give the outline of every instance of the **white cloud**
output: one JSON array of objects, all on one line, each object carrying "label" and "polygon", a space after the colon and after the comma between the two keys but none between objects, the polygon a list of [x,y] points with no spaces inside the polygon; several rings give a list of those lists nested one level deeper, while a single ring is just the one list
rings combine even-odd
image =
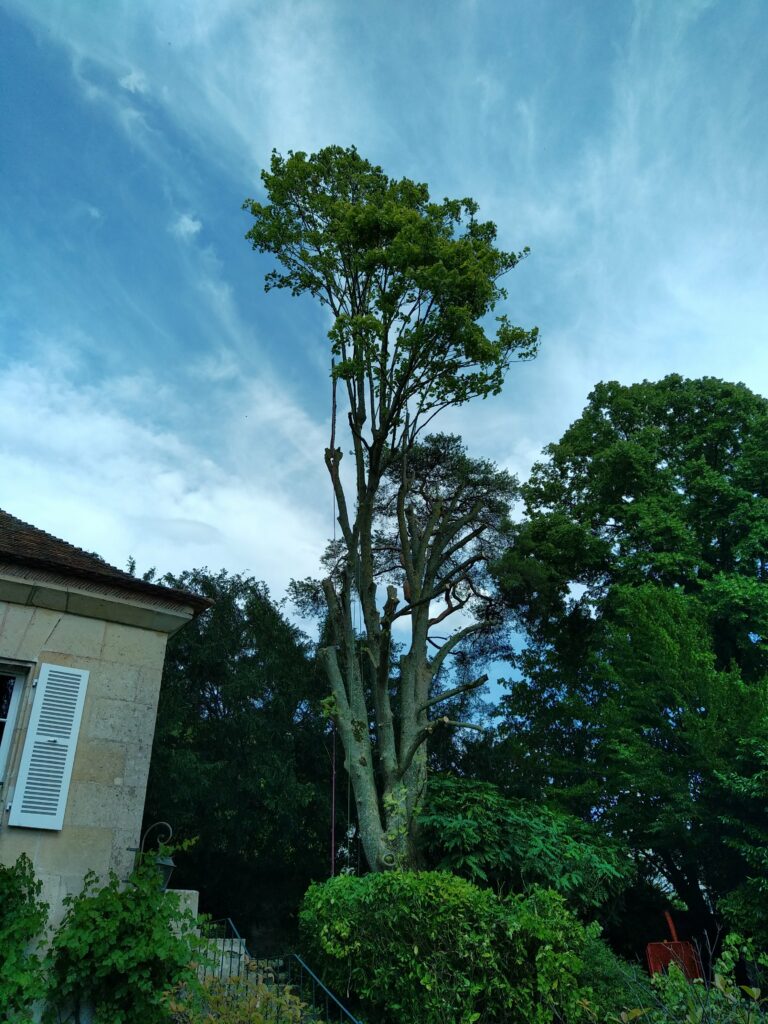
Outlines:
[{"label": "white cloud", "polygon": [[200,231],[202,227],[202,222],[190,214],[186,213],[182,213],[172,225],[171,228],[172,233],[184,241],[188,241],[197,235]]},{"label": "white cloud", "polygon": [[241,367],[235,354],[231,349],[224,348],[208,354],[193,362],[189,368],[189,373],[203,380],[216,383],[233,381],[240,375]]},{"label": "white cloud", "polygon": [[[737,15],[728,11],[729,29],[718,41],[718,68],[708,62],[692,32],[703,10],[722,17],[723,5],[637,3],[631,27],[611,40],[599,89],[579,112],[579,79],[562,80],[548,39],[540,40],[536,75],[514,71],[524,60],[482,61],[471,48],[488,5],[474,5],[472,30],[456,35],[450,61],[438,49],[447,38],[443,25],[428,39],[351,38],[342,3],[290,0],[271,6],[240,2],[116,0],[106,16],[82,4],[23,5],[23,17],[37,19],[70,53],[83,93],[108,108],[135,146],[156,163],[176,218],[168,230],[188,242],[203,229],[215,239],[216,219],[192,192],[190,166],[160,129],[160,111],[198,160],[190,164],[204,178],[225,165],[228,182],[249,181],[272,147],[311,149],[329,142],[356,142],[389,170],[432,181],[434,194],[475,194],[509,248],[531,243],[534,255],[509,278],[513,319],[542,326],[543,354],[533,366],[514,368],[505,395],[449,416],[440,426],[464,433],[473,453],[491,456],[524,476],[537,453],[576,417],[597,379],[657,377],[672,371],[723,376],[768,393],[768,236],[765,218],[765,143],[754,114],[760,95]],[[79,409],[70,433],[51,386],[39,382],[43,410],[78,455],[69,478],[55,468],[68,463],[67,451],[29,429],[8,452],[44,509],[59,501],[73,530],[91,501],[101,512],[82,521],[101,538],[138,538],[149,547],[147,562],[166,567],[161,551],[169,550],[181,569],[225,551],[232,567],[260,569],[245,559],[286,559],[280,582],[299,571],[279,533],[285,522],[298,535],[319,516],[324,528],[309,528],[316,555],[328,531],[320,454],[327,438],[267,356],[287,344],[306,361],[283,359],[286,380],[311,374],[298,332],[257,329],[241,311],[241,286],[208,246],[174,246],[188,271],[184,301],[198,301],[212,347],[185,366],[189,375],[210,385],[208,398],[218,419],[215,437],[186,442],[181,396],[163,396],[176,424],[169,434],[143,426],[152,410],[138,409],[142,392],[152,393],[158,382],[134,373],[91,393],[70,383],[65,390]],[[499,36],[526,20],[501,3],[487,15]],[[48,452],[35,481],[32,456],[18,454],[37,444]],[[103,491],[121,487],[133,495],[125,512]],[[95,411],[107,396],[121,411],[99,420]],[[270,540],[255,548],[246,519]],[[98,459],[91,452],[102,434],[111,440]],[[385,21],[383,3],[373,6],[373,20]],[[587,13],[578,24],[599,36]],[[569,121],[574,110],[583,117],[577,130]],[[108,489],[88,483],[107,475]],[[322,381],[319,355],[312,380]]]},{"label": "white cloud", "polygon": [[120,86],[127,91],[134,94],[147,94],[149,90],[148,83],[145,75],[140,71],[135,69],[130,72],[118,80]]},{"label": "white cloud", "polygon": [[9,0],[20,16],[36,25],[71,52],[79,84],[88,98],[103,98],[104,89],[83,71],[84,63],[102,69],[130,95],[150,95],[148,81],[152,81],[151,99],[197,144],[208,160],[239,169],[252,181],[273,147],[313,149],[334,141],[353,142],[379,134],[380,123],[375,116],[368,83],[352,78],[349,57],[337,30],[341,7],[323,0],[282,0],[281,4],[255,7],[246,0],[222,0],[214,5],[206,0],[171,0],[159,5],[148,0],[117,0],[101,13],[86,5],[57,5],[55,18],[45,6],[31,9],[19,0]]},{"label": "white cloud", "polygon": [[[203,565],[247,572],[265,580],[279,597],[290,577],[314,574],[328,529],[326,510],[311,502],[300,503],[286,488],[293,482],[272,472],[271,461],[275,455],[266,439],[261,451],[251,455],[256,466],[242,466],[236,456],[219,461],[197,447],[181,433],[154,425],[146,410],[174,399],[166,384],[150,379],[106,381],[99,386],[82,384],[81,367],[70,359],[43,371],[38,366],[16,362],[0,379],[0,402],[7,408],[22,394],[35,416],[11,417],[0,441],[0,478],[11,483],[2,502],[7,511],[88,550],[95,550],[113,564],[124,566],[130,554],[136,557],[140,568],[155,567],[176,572]],[[225,425],[225,434],[233,438],[232,423]],[[271,412],[261,428],[269,431]]]}]

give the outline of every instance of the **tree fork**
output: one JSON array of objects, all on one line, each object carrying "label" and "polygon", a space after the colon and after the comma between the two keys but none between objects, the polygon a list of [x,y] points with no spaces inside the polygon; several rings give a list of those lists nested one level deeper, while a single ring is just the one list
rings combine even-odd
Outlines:
[{"label": "tree fork", "polygon": [[[505,316],[497,316],[495,336],[482,327],[506,294],[498,281],[526,254],[498,250],[495,225],[479,221],[473,200],[431,201],[426,186],[408,180],[394,181],[352,149],[330,146],[316,154],[273,154],[269,169],[261,172],[268,202],[245,201],[254,221],[247,235],[256,251],[273,254],[281,267],[267,274],[267,288],[286,287],[295,295],[309,293],[329,309],[332,389],[331,436],[324,460],[333,486],[343,551],[333,548],[332,577],[321,584],[336,647],[324,647],[319,656],[336,700],[338,724],[355,795],[364,849],[372,870],[413,864],[414,811],[426,787],[429,691],[450,652],[486,624],[486,619],[457,629],[430,660],[430,602],[448,594],[447,611],[438,611],[437,620],[483,608],[483,568],[494,547],[484,539],[497,534],[517,488],[510,476],[468,459],[456,440],[424,437],[424,430],[441,411],[498,392],[513,356],[532,357],[537,345],[537,332],[512,327]],[[344,381],[355,493],[347,498],[339,470],[343,450],[337,444],[337,382]],[[355,593],[362,607],[365,657],[372,670],[373,719],[367,709],[367,680],[359,660],[360,643],[350,611]],[[392,624],[410,618],[410,637],[399,660],[400,673],[392,672]],[[399,549],[399,557],[380,557],[380,536],[387,551]],[[461,580],[472,600],[452,592]],[[387,585],[387,595],[381,610],[376,590]],[[391,690],[399,696],[397,719],[393,713]],[[406,604],[398,610],[397,587],[402,588]]]}]

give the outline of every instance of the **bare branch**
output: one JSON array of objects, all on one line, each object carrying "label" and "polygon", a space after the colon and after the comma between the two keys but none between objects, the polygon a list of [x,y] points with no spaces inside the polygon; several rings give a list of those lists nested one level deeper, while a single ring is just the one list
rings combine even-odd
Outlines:
[{"label": "bare branch", "polygon": [[440,669],[445,659],[455,648],[460,643],[469,636],[483,628],[485,624],[477,622],[460,629],[445,642],[430,664],[430,668],[434,677]]},{"label": "bare branch", "polygon": [[398,775],[401,780],[408,770],[418,750],[426,741],[438,726],[448,726],[456,728],[466,728],[485,733],[485,728],[474,723],[451,720],[446,716],[431,721],[417,733],[409,747],[404,758],[401,762]]},{"label": "bare branch", "polygon": [[337,652],[334,647],[319,648],[318,657],[326,672],[337,705],[337,717],[340,727],[348,728],[348,724],[351,718],[350,709],[343,678],[338,661]]},{"label": "bare branch", "polygon": [[342,457],[341,449],[325,449],[325,462],[331,478],[336,500],[338,520],[347,546],[350,551],[354,550],[354,533],[350,522],[344,490],[340,480],[338,467]]},{"label": "bare branch", "polygon": [[384,612],[383,626],[377,651],[378,663],[374,664],[375,676],[373,691],[376,714],[380,764],[386,786],[393,784],[397,774],[397,760],[394,721],[391,704],[389,688],[391,637],[390,631],[391,619],[391,608],[397,604],[397,592],[395,586],[388,586],[387,591],[388,596]]},{"label": "bare branch", "polygon": [[416,561],[420,572],[426,563],[429,544],[440,520],[443,514],[443,502],[439,498],[435,503],[422,532],[416,555]]},{"label": "bare branch", "polygon": [[444,718],[440,720],[447,725],[456,728],[462,728],[469,729],[483,733],[487,731],[485,727],[475,723],[451,720],[447,718]]},{"label": "bare branch", "polygon": [[341,643],[344,635],[344,624],[342,607],[332,581],[330,578],[324,578],[321,583],[322,588],[325,598],[333,633],[337,643]]},{"label": "bare branch", "polygon": [[401,557],[409,587],[412,591],[416,581],[415,571],[413,562],[412,551],[409,540],[408,527],[405,506],[405,500],[409,485],[408,481],[405,455],[403,455],[402,463],[401,481],[398,489],[397,500],[397,518]]},{"label": "bare branch", "polygon": [[489,678],[487,674],[484,674],[471,682],[459,685],[449,690],[443,692],[430,699],[419,708],[419,711],[424,711],[435,705],[451,698],[478,688],[486,683]]},{"label": "bare branch", "polygon": [[484,561],[484,556],[481,554],[475,554],[456,566],[445,574],[440,580],[435,583],[436,592],[443,592],[447,587],[455,585],[465,574],[467,570],[477,563]]},{"label": "bare branch", "polygon": [[[450,558],[460,550],[479,537],[487,528],[486,524],[481,524],[459,539],[448,549],[443,553],[442,560],[446,560]],[[454,529],[451,530],[451,535],[454,536],[474,519],[475,515],[469,514],[461,519]]]},{"label": "bare branch", "polygon": [[468,599],[458,599],[457,603],[453,604],[451,588],[450,586],[445,589],[444,595],[446,603],[446,608],[435,617],[429,620],[428,625],[429,629],[447,618],[455,612],[461,610],[466,604]]}]

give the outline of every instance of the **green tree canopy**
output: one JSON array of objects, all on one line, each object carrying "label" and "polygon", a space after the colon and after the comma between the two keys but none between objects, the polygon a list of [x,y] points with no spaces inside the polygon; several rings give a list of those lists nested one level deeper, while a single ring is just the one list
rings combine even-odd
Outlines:
[{"label": "green tree canopy", "polygon": [[759,775],[757,753],[768,741],[766,678],[768,671],[768,593],[766,569],[768,542],[768,402],[742,385],[673,376],[627,387],[614,382],[597,385],[582,416],[548,449],[523,489],[526,511],[498,568],[498,580],[527,640],[506,702],[505,743],[511,762],[526,765],[527,787],[585,816],[598,817],[615,836],[626,838],[651,873],[667,882],[703,923],[718,902],[748,877],[756,848],[768,838],[764,771]]},{"label": "green tree canopy", "polygon": [[197,845],[179,857],[180,867],[174,881],[200,890],[204,909],[217,917],[230,916],[242,926],[272,924],[278,929],[287,923],[310,879],[328,874],[328,839],[330,827],[330,763],[326,746],[327,721],[319,706],[322,690],[309,641],[283,617],[264,584],[248,577],[201,569],[165,578],[166,583],[213,598],[214,606],[170,639],[168,644],[151,765],[145,820],[169,820],[180,838],[198,837]]}]

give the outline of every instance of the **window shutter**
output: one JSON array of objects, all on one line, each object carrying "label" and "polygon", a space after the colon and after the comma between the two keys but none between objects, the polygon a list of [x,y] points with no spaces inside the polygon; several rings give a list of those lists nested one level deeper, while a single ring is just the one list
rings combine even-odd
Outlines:
[{"label": "window shutter", "polygon": [[43,663],[41,668],[11,809],[8,825],[57,830],[62,828],[89,671]]}]

